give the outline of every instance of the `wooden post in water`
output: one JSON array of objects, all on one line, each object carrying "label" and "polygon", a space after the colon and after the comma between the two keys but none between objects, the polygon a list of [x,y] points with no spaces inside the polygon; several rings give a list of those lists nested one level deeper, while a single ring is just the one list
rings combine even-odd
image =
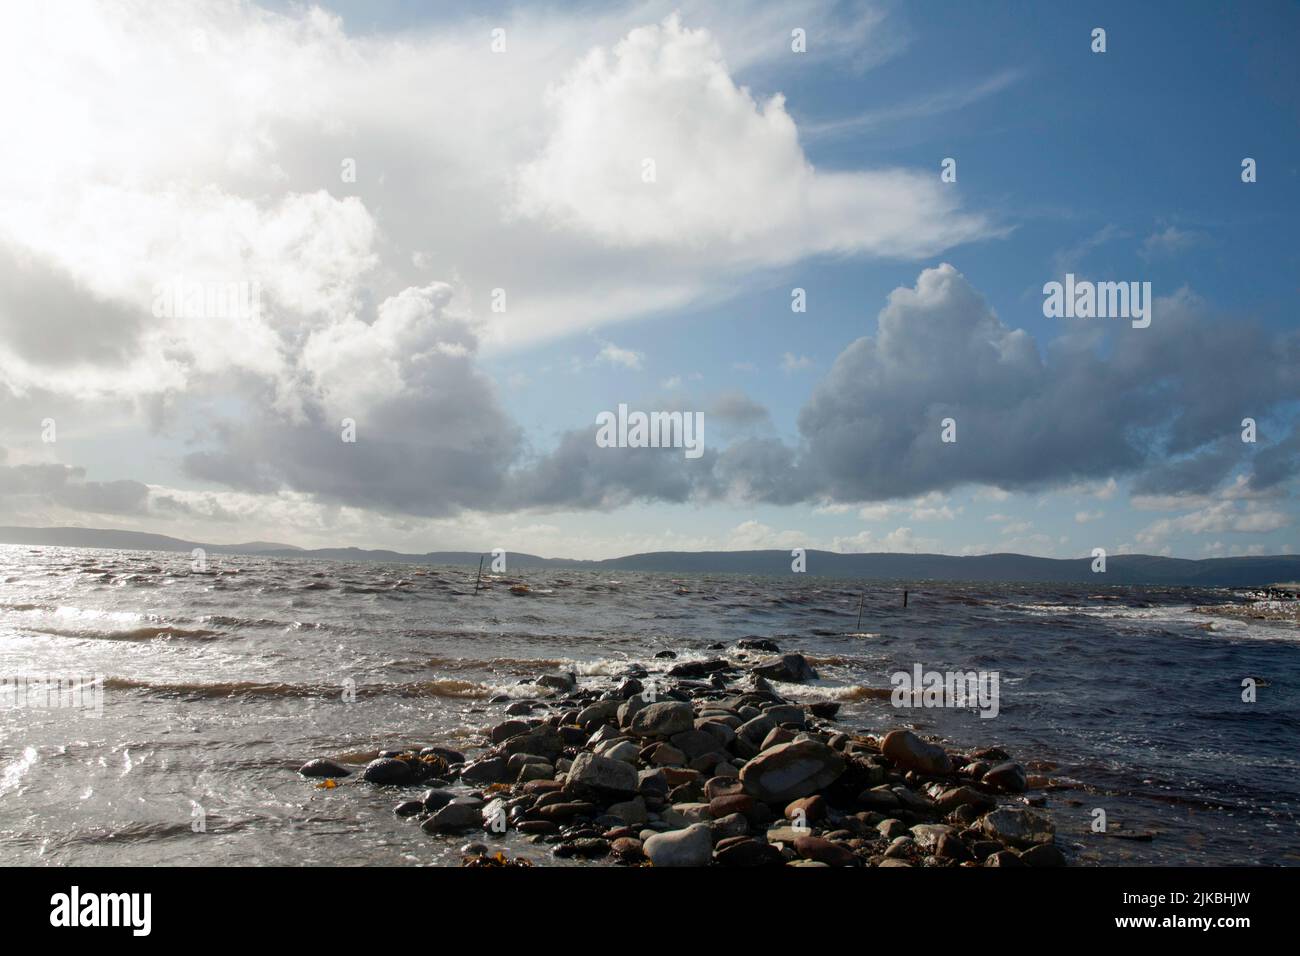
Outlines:
[{"label": "wooden post in water", "polygon": [[903,608],[906,609],[908,605],[908,592],[905,588],[903,596]]},{"label": "wooden post in water", "polygon": [[484,557],[482,554],[480,557],[480,562],[478,570],[478,575],[476,578],[475,594],[477,594],[480,588],[481,574]]},{"label": "wooden post in water", "polygon": [[863,603],[865,596],[865,591],[863,591],[860,597],[858,616],[856,631],[859,633],[861,632],[861,623],[863,607]]}]

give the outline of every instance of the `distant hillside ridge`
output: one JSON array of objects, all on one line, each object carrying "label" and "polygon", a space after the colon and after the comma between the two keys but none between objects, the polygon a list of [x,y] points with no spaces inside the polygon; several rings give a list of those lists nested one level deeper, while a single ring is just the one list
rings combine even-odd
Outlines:
[{"label": "distant hillside ridge", "polygon": [[[806,553],[806,574],[849,579],[907,581],[1129,584],[1219,587],[1262,587],[1281,582],[1300,580],[1300,555],[1188,559],[1143,555],[1109,555],[1104,573],[1093,573],[1091,557],[1060,559],[1005,553],[970,556],[887,552],[847,554],[809,549]],[[476,566],[490,552],[438,551],[416,554],[351,547],[308,549],[270,542],[219,545],[188,541],[164,535],[108,529],[0,527],[0,544],[188,552],[199,547],[210,553],[327,560]],[[779,576],[791,574],[791,553],[782,549],[746,551],[652,552],[599,560],[547,558],[525,553],[507,552],[507,565],[510,571],[544,568],[581,568],[611,572],[646,571],[685,574],[728,573]]]}]

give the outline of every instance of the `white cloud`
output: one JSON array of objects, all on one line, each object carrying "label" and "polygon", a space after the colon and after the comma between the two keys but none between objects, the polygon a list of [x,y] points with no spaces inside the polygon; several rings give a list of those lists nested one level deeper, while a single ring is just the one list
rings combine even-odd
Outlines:
[{"label": "white cloud", "polygon": [[[789,68],[787,16],[821,37],[816,62],[881,50],[881,12],[869,5],[847,14],[808,0],[780,13],[762,5],[683,4],[688,29],[658,1],[571,15],[522,11],[500,19],[513,41],[508,55],[493,56],[478,22],[450,21],[396,35],[349,33],[341,19],[313,7],[274,13],[249,4],[199,1],[136,16],[129,7],[87,2],[10,9],[0,41],[0,86],[26,94],[0,99],[0,127],[24,133],[6,139],[0,203],[0,282],[32,287],[40,275],[77,291],[79,314],[122,309],[116,365],[80,360],[59,325],[0,339],[0,373],[16,389],[41,384],[90,398],[199,389],[204,378],[234,371],[273,380],[280,406],[292,411],[303,383],[298,350],[311,334],[358,315],[401,290],[448,281],[487,346],[514,346],[733,292],[737,270],[827,252],[918,256],[989,233],[982,219],[961,213],[931,175],[898,170],[818,172],[807,163],[778,94],[757,99],[732,77],[735,63],[773,80],[772,65]],[[202,282],[259,281],[265,302],[262,316],[239,323],[155,322],[149,312],[155,284],[179,276]],[[651,195],[640,191],[640,153],[650,147],[658,154],[660,179]],[[0,304],[0,326],[26,319],[30,303]],[[504,313],[486,309],[495,288],[508,293]],[[636,164],[624,183],[621,150],[632,150]]]},{"label": "white cloud", "polygon": [[733,528],[726,540],[726,548],[730,550],[791,549],[801,547],[807,548],[815,546],[806,533],[791,530],[778,531],[763,523],[753,520],[748,520]]},{"label": "white cloud", "polygon": [[612,343],[606,343],[597,356],[596,361],[607,364],[620,366],[635,370],[639,370],[642,366],[644,355],[638,352],[620,347]]},{"label": "white cloud", "polygon": [[539,154],[520,168],[517,179],[519,210],[525,216],[543,218],[565,230],[627,248],[666,246],[705,255],[715,263],[784,263],[818,253],[863,253],[894,258],[918,258],[992,232],[985,219],[960,213],[935,175],[898,169],[851,172],[818,172],[806,159],[781,94],[759,101],[731,78],[718,44],[707,31],[687,28],[675,14],[657,25],[636,28],[611,49],[594,49],[548,93],[553,128]]},{"label": "white cloud", "polygon": [[941,550],[940,542],[933,538],[918,537],[910,527],[901,526],[880,537],[870,530],[864,530],[853,536],[835,537],[832,544],[833,550],[846,553],[890,552],[937,552]]},{"label": "white cloud", "polygon": [[1217,534],[1233,532],[1248,533],[1268,533],[1291,526],[1292,517],[1283,511],[1275,510],[1250,502],[1220,501],[1176,517],[1157,520],[1138,532],[1137,541],[1144,545],[1155,544],[1174,534]]},{"label": "white cloud", "polygon": [[1146,260],[1171,257],[1201,244],[1207,239],[1205,235],[1195,231],[1180,229],[1171,225],[1163,230],[1153,233],[1145,238],[1139,253]]}]

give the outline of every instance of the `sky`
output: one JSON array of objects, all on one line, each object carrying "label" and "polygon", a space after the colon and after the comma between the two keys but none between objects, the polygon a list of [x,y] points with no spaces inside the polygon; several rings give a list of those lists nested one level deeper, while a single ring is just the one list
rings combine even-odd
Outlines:
[{"label": "sky", "polygon": [[[1295,552],[1300,449],[1300,242],[1300,8],[1293,4],[860,2],[553,4],[375,3],[61,3],[7,7],[0,49],[0,524],[132,528],[217,544],[252,540],[419,551],[492,549],[591,559],[643,551],[764,548],[1088,556],[1094,549],[1195,558]],[[603,447],[598,422],[621,407],[703,420],[703,449]],[[1078,283],[1125,283],[1149,315],[1047,316],[1045,288],[1069,275]]]}]

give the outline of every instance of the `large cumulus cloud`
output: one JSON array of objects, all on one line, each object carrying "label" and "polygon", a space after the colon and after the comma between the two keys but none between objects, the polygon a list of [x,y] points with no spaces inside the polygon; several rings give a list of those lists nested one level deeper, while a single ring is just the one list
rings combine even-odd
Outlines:
[{"label": "large cumulus cloud", "polygon": [[[1043,352],[1025,330],[1009,328],[996,316],[970,282],[950,264],[922,271],[914,287],[896,289],[878,316],[876,332],[849,345],[798,416],[804,451],[799,467],[809,497],[823,495],[839,500],[884,499],[977,483],[1017,490],[1136,473],[1138,489],[1166,493],[1207,490],[1250,461],[1251,447],[1239,441],[1242,416],[1264,417],[1300,397],[1296,335],[1272,335],[1251,324],[1217,318],[1185,292],[1156,302],[1156,319],[1148,329],[1104,328],[1102,319],[1066,328]],[[956,443],[941,442],[941,420],[956,421]],[[1277,483],[1276,452],[1268,451],[1268,481]]]}]

